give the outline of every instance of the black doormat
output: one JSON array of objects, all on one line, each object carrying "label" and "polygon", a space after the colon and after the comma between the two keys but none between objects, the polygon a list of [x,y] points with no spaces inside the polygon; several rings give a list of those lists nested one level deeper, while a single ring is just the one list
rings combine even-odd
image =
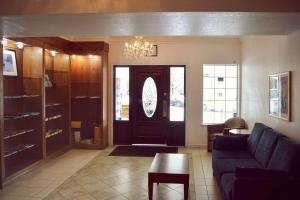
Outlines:
[{"label": "black doormat", "polygon": [[126,156],[145,157],[154,157],[156,153],[177,153],[178,151],[178,147],[170,147],[152,146],[118,146],[108,155],[111,156]]}]

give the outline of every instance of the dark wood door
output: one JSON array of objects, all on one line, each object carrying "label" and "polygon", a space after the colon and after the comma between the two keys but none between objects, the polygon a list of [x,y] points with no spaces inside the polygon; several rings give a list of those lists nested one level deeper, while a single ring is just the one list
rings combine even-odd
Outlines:
[{"label": "dark wood door", "polygon": [[170,82],[169,77],[169,68],[162,66],[134,66],[136,67],[131,67],[130,72],[131,81],[130,86],[131,95],[130,96],[130,104],[131,110],[130,114],[132,129],[132,143],[145,144],[166,144],[167,119],[168,115],[169,95]]}]

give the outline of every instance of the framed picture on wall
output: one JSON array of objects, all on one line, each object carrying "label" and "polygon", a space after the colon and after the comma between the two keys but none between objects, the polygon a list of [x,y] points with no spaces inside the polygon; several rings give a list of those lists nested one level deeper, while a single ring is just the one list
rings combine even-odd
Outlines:
[{"label": "framed picture on wall", "polygon": [[158,45],[153,45],[151,53],[146,56],[150,57],[154,57],[158,56]]},{"label": "framed picture on wall", "polygon": [[291,73],[290,71],[288,72],[281,73],[270,75],[269,76],[269,113],[270,115],[284,120],[291,121],[291,104],[290,100],[291,96],[291,91],[290,87],[291,83]]},{"label": "framed picture on wall", "polygon": [[3,60],[4,66],[3,71],[3,75],[10,76],[16,76],[18,75],[17,70],[16,56],[16,52],[13,50],[4,49],[3,52]]}]

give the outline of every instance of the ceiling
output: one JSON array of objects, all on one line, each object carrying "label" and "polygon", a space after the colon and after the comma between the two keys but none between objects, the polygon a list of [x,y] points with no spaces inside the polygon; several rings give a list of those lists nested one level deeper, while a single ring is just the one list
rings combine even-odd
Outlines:
[{"label": "ceiling", "polygon": [[0,34],[6,37],[43,36],[61,36],[66,37],[70,36],[77,37],[114,36],[153,35],[151,36],[234,36],[257,35],[285,35],[300,30],[300,12],[290,13],[237,12],[156,12],[154,13],[136,13],[84,14],[64,14],[34,15],[0,16]]}]

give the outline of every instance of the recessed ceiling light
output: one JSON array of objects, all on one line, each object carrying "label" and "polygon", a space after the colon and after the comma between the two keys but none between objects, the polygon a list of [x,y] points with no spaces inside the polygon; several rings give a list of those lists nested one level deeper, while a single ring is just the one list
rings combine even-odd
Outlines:
[{"label": "recessed ceiling light", "polygon": [[16,44],[17,48],[22,49],[23,49],[24,45],[22,42],[17,42]]},{"label": "recessed ceiling light", "polygon": [[56,54],[56,52],[52,50],[51,53],[52,56],[55,56]]},{"label": "recessed ceiling light", "polygon": [[1,42],[3,46],[6,46],[8,42],[6,38],[2,38],[2,41]]}]

